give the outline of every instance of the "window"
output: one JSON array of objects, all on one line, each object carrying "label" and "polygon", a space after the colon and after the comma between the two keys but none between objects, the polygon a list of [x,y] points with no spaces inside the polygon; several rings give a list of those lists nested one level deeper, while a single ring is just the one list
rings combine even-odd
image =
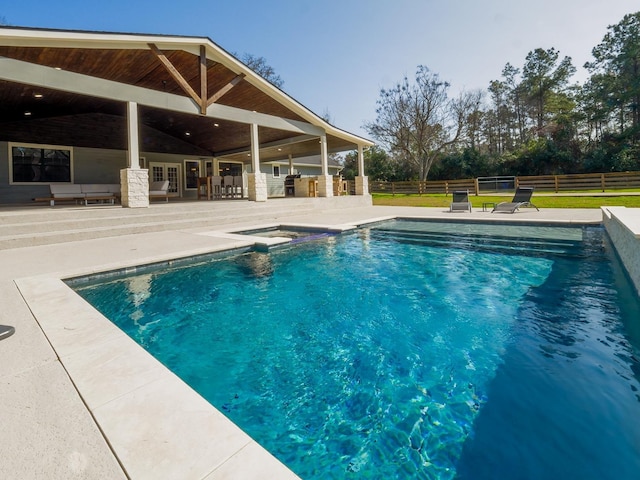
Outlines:
[{"label": "window", "polygon": [[235,176],[239,176],[243,174],[243,167],[242,163],[220,162],[219,165],[219,175],[224,176],[230,175]]},{"label": "window", "polygon": [[57,182],[68,183],[73,182],[72,171],[72,147],[31,145],[27,144],[21,145],[9,144],[10,152],[10,183],[53,183]]},{"label": "window", "polygon": [[198,178],[200,175],[200,162],[198,161],[184,160],[185,176],[185,189],[197,189],[197,184]]},{"label": "window", "polygon": [[280,176],[280,166],[278,165],[274,165],[272,166],[273,170],[273,177],[275,178],[279,178]]},{"label": "window", "polygon": [[205,172],[206,176],[212,176],[213,174],[213,162],[212,160],[209,160],[205,161]]}]

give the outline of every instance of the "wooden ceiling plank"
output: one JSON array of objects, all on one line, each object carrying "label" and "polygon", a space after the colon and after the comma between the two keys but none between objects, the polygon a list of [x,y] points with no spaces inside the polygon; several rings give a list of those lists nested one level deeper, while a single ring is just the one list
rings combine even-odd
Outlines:
[{"label": "wooden ceiling plank", "polygon": [[[198,110],[194,111],[193,99],[169,93],[162,93],[157,91],[63,70],[58,70],[0,56],[0,79],[24,84],[117,101],[133,101],[142,105],[154,106],[165,109],[192,114],[200,111],[197,103]],[[255,123],[261,126],[304,134],[319,135],[324,134],[324,129],[309,123],[275,116],[219,104],[213,104],[207,108],[207,117],[247,124]]]},{"label": "wooden ceiling plank", "polygon": [[148,45],[151,50],[165,67],[173,78],[180,86],[198,105],[202,105],[202,100],[198,94],[193,89],[181,74],[169,60],[164,53],[157,48],[154,44],[149,43]]},{"label": "wooden ceiling plank", "polygon": [[208,99],[207,106],[209,106],[216,102],[223,96],[227,93],[241,81],[245,78],[245,74],[240,74],[235,77],[226,85]]},{"label": "wooden ceiling plank", "polygon": [[[317,142],[319,136],[311,135],[298,135],[300,136],[286,138],[269,142],[260,143],[260,149],[265,149],[283,147],[294,145],[300,143],[311,142]],[[221,156],[226,155],[232,155],[242,153],[244,154],[249,153],[249,147],[242,147],[235,149],[231,149],[219,152],[216,153]]]}]

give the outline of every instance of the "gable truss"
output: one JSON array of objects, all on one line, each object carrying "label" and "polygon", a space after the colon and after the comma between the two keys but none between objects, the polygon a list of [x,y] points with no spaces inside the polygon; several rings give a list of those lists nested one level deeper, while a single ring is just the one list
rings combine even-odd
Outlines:
[{"label": "gable truss", "polygon": [[148,46],[154,54],[164,66],[172,77],[178,84],[200,107],[200,113],[206,116],[207,108],[218,100],[246,77],[244,74],[240,74],[233,78],[230,82],[215,93],[211,97],[207,98],[208,93],[207,76],[207,66],[206,49],[204,45],[200,46],[199,66],[200,70],[200,94],[198,95],[188,82],[160,49],[155,44],[149,43]]}]

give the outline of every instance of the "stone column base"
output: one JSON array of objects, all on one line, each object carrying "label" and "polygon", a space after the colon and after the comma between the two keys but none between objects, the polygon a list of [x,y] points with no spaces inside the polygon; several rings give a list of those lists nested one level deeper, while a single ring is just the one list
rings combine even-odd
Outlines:
[{"label": "stone column base", "polygon": [[368,177],[366,176],[356,176],[355,179],[355,189],[356,195],[368,195],[369,193],[368,182]]},{"label": "stone column base", "polygon": [[250,201],[262,202],[267,201],[267,177],[265,173],[247,173],[248,189],[248,197]]},{"label": "stone column base", "polygon": [[329,175],[320,175],[317,177],[318,185],[318,197],[333,197],[333,176]]},{"label": "stone column base", "polygon": [[149,178],[147,169],[132,169],[129,168],[120,170],[121,194],[121,203],[123,207],[136,208],[147,208],[149,205]]}]

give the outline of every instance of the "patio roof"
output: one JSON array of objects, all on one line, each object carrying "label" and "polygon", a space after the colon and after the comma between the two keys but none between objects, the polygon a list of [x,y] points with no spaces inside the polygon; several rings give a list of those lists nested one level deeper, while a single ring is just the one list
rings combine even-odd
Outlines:
[{"label": "patio roof", "polygon": [[330,124],[260,76],[208,38],[52,30],[0,27],[0,122],[3,140],[28,142],[38,137],[38,142],[90,147],[126,149],[126,101],[138,102],[142,128],[140,151],[202,155],[246,161],[251,145],[249,123],[259,124],[260,156],[263,161],[319,154],[318,136],[326,133],[329,152],[345,151],[372,145],[370,141],[342,130]]}]

